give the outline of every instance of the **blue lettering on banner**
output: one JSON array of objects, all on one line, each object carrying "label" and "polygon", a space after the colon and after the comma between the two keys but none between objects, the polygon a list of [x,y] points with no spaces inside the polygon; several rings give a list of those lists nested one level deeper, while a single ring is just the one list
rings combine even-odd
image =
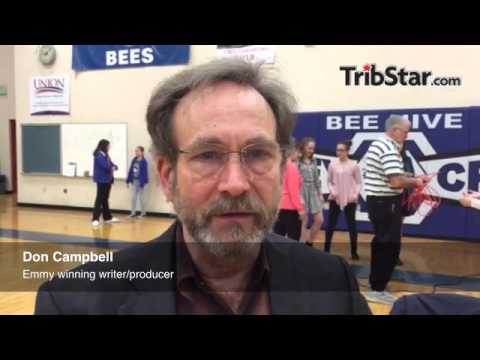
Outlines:
[{"label": "blue lettering on banner", "polygon": [[438,174],[438,182],[441,187],[447,190],[452,192],[456,192],[460,191],[465,188],[465,183],[457,178],[453,180],[449,181],[450,174],[453,172],[455,174],[460,174],[465,173],[465,168],[460,164],[456,163],[452,163],[444,166],[439,169]]},{"label": "blue lettering on banner", "polygon": [[[473,161],[475,162],[470,162],[469,167],[469,176],[470,174],[469,182],[470,186],[471,186],[469,190],[479,191],[480,189],[480,161]],[[480,149],[479,152],[480,154]]]},{"label": "blue lettering on banner", "polygon": [[73,45],[72,69],[78,71],[125,68],[153,66],[160,66],[188,64],[190,57],[190,45]]},{"label": "blue lettering on banner", "polygon": [[[480,222],[480,211],[462,208],[458,201],[468,190],[480,191],[480,125],[480,107],[465,107],[467,108],[401,109],[363,111],[314,112],[298,114],[298,121],[294,133],[298,142],[304,137],[313,137],[316,141],[316,157],[320,167],[323,195],[328,196],[327,170],[330,161],[335,158],[335,150],[337,142],[352,139],[351,157],[359,162],[362,170],[364,165],[366,152],[371,142],[385,132],[385,120],[392,114],[405,115],[412,123],[412,129],[406,144],[407,153],[413,161],[416,175],[427,174],[437,174],[430,184],[434,194],[442,199],[442,204],[428,216],[421,215],[429,213],[427,208],[405,219],[404,235],[438,238],[464,239],[471,241],[480,241],[480,234],[477,226]],[[366,195],[362,189],[357,213],[358,230],[372,232],[372,228],[367,214]],[[346,230],[344,219],[340,219],[338,229]]]}]

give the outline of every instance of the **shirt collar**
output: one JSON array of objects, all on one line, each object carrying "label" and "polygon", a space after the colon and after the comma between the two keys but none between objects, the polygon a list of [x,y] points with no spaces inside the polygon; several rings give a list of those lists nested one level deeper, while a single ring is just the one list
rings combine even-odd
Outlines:
[{"label": "shirt collar", "polygon": [[[176,271],[177,285],[178,286],[187,279],[200,280],[200,276],[193,261],[186,245],[181,222],[179,221],[176,232],[176,259],[177,267]],[[265,243],[262,242],[259,256],[254,266],[252,278],[250,284],[254,286],[258,284],[263,278],[265,274],[270,272],[270,267],[267,256]]]},{"label": "shirt collar", "polygon": [[386,134],[385,133],[384,138],[388,141],[389,141],[396,147],[399,152],[401,148],[401,145],[396,141],[392,138]]}]

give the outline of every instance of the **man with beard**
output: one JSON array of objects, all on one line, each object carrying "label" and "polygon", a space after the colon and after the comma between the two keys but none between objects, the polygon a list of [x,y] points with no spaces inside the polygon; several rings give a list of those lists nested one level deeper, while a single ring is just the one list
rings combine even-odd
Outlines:
[{"label": "man with beard", "polygon": [[357,282],[344,260],[271,233],[277,214],[290,139],[295,125],[294,109],[295,101],[283,84],[273,78],[263,67],[236,60],[217,60],[212,62],[187,69],[161,83],[152,95],[147,111],[147,124],[157,158],[158,175],[167,200],[173,203],[178,219],[159,239],[114,254],[114,263],[109,265],[87,264],[79,269],[93,271],[112,268],[116,271],[175,271],[174,280],[128,279],[71,282],[57,279],[43,285],[37,298],[36,314],[78,313],[106,314],[370,314],[369,308],[358,290]]}]

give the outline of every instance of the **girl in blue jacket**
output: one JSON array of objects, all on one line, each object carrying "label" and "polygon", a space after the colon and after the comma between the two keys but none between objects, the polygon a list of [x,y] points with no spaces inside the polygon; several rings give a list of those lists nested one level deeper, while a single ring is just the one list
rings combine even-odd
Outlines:
[{"label": "girl in blue jacket", "polygon": [[127,187],[132,183],[132,204],[130,217],[136,217],[136,209],[138,200],[140,200],[140,214],[137,218],[141,218],[146,215],[145,204],[145,199],[144,195],[145,185],[148,184],[148,164],[144,156],[144,147],[138,146],[135,150],[135,156],[132,160],[128,174],[127,181]]},{"label": "girl in blue jacket", "polygon": [[118,218],[112,217],[109,207],[109,199],[111,187],[113,183],[113,172],[119,168],[113,163],[108,154],[110,144],[108,140],[102,139],[99,142],[93,154],[94,158],[94,170],[93,179],[97,186],[97,191],[93,214],[92,225],[95,227],[99,225],[100,212],[101,213],[105,222],[110,223],[119,222]]}]

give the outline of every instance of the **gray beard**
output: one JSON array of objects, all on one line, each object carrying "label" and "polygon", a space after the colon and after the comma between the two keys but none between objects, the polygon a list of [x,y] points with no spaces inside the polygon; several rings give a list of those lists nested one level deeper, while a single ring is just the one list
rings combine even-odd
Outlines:
[{"label": "gray beard", "polygon": [[255,255],[261,243],[264,239],[268,231],[257,230],[250,234],[247,234],[239,225],[235,225],[230,229],[228,231],[228,235],[234,239],[233,241],[223,241],[220,239],[215,238],[208,228],[192,228],[189,224],[185,224],[189,232],[200,247],[212,256],[219,258],[235,260]]},{"label": "gray beard", "polygon": [[[220,258],[224,261],[233,261],[256,255],[261,244],[264,240],[266,236],[271,230],[279,212],[278,207],[281,195],[281,187],[276,195],[275,206],[270,208],[246,195],[240,198],[223,198],[217,201],[207,209],[194,209],[183,203],[175,179],[173,185],[173,205],[178,217],[185,227],[188,232],[195,241],[205,252],[214,257]],[[220,236],[215,236],[209,228],[212,214],[218,214],[227,211],[251,211],[255,212],[255,218],[254,229],[249,232],[242,228],[242,226],[236,224],[226,231]]]}]

